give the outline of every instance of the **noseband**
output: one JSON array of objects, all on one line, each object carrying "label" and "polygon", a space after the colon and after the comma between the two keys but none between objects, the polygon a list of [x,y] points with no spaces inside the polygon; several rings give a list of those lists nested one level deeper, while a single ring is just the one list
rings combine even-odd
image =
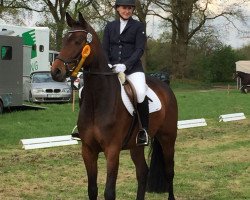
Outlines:
[{"label": "noseband", "polygon": [[[55,57],[55,61],[57,59],[61,61],[63,64],[66,71],[66,75],[69,76],[72,74],[75,69],[77,65],[78,62],[79,64],[79,59],[73,59],[69,61],[66,61],[59,57],[57,57],[56,59]],[[70,65],[72,64],[74,65],[71,69]]]},{"label": "noseband", "polygon": [[[68,33],[82,32],[87,33],[86,39],[86,43],[83,46],[82,51],[78,58],[76,59],[72,59],[68,61],[58,56],[55,60],[57,59],[61,61],[62,62],[64,66],[66,71],[66,75],[69,76],[76,77],[79,71],[84,63],[84,62],[89,55],[91,50],[89,45],[92,41],[92,34],[85,30],[71,30],[73,31],[68,31]],[[71,64],[73,64],[73,67],[70,67]]]}]

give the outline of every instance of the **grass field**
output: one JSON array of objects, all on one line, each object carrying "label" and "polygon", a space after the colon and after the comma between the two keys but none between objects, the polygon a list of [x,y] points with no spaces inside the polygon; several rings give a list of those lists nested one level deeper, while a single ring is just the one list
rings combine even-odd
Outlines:
[{"label": "grass field", "polygon": [[[179,130],[176,145],[174,189],[177,200],[217,200],[250,199],[250,157],[249,153],[250,147],[250,95],[244,95],[233,89],[226,89],[202,88],[179,84],[172,85],[177,98],[179,107],[179,120],[199,118],[205,118],[209,126],[204,127]],[[26,111],[6,113],[0,117],[0,199],[45,199],[87,199],[87,178],[81,155],[81,145],[25,151],[21,149],[20,139],[61,135],[69,134],[76,123],[78,109],[72,113],[72,104],[46,104],[47,109],[39,111]],[[136,193],[136,184],[134,167],[127,151],[123,151],[121,155],[117,186],[117,200],[135,199]],[[105,160],[102,152],[98,161],[99,167],[98,181],[99,185],[99,199],[103,199],[103,192],[105,184]],[[219,115],[243,111],[248,118],[245,120],[223,123],[218,120]],[[166,194],[152,194],[146,193],[146,200],[157,200],[166,199]]]}]

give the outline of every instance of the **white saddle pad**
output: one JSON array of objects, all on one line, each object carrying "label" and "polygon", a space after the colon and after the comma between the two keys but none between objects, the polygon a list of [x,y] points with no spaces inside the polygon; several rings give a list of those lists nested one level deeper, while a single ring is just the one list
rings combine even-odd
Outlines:
[{"label": "white saddle pad", "polygon": [[[152,90],[149,86],[146,94],[149,98],[149,113],[155,112],[161,109],[162,106],[160,101],[158,97],[153,90]],[[126,93],[124,88],[121,83],[121,94],[122,100],[125,106],[130,114],[133,115],[134,109],[134,107]]]}]

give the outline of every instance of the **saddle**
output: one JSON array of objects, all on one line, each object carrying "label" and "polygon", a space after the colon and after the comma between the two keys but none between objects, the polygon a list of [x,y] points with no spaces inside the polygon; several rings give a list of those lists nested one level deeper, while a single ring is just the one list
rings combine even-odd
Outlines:
[{"label": "saddle", "polygon": [[[121,80],[119,76],[118,76],[120,81],[121,87],[121,95],[123,103],[128,111],[132,116],[136,113],[137,100],[136,91],[133,85],[129,80],[125,79]],[[149,87],[148,88],[146,94],[146,98],[148,98],[149,102],[149,113],[155,112],[160,110],[162,106],[160,101],[158,97],[154,91]]]}]

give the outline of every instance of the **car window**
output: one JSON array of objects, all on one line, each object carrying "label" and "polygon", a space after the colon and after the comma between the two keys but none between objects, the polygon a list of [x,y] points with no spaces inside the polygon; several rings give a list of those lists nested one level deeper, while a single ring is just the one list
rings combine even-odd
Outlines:
[{"label": "car window", "polygon": [[52,78],[50,73],[36,73],[38,74],[34,74],[32,80],[33,83],[37,83],[50,82],[55,82]]}]

